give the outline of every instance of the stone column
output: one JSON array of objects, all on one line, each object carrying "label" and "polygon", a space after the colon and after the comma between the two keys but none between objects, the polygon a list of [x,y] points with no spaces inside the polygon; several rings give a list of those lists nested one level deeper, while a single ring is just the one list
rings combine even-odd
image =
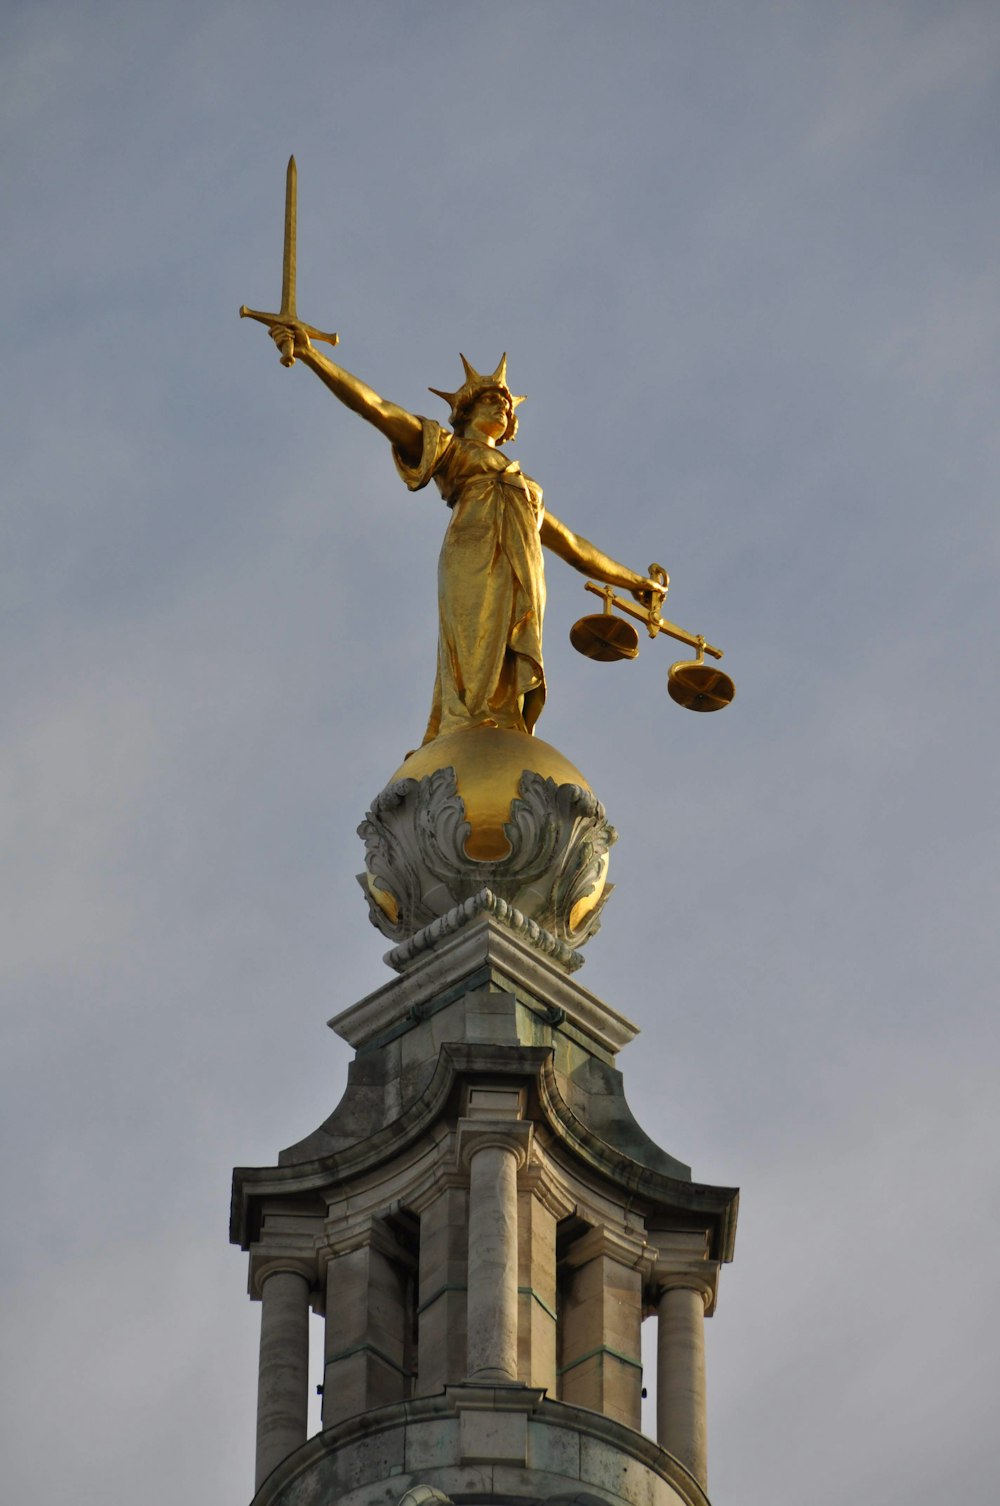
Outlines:
[{"label": "stone column", "polygon": [[307,1279],[298,1271],[278,1268],[264,1276],[261,1287],[261,1328],[259,1362],[255,1490],[283,1459],[305,1442],[307,1433],[309,1287]]},{"label": "stone column", "polygon": [[705,1310],[712,1297],[711,1285],[678,1275],[661,1288],[657,1303],[657,1441],[689,1469],[703,1489],[707,1490],[706,1396],[704,1341]]},{"label": "stone column", "polygon": [[468,1118],[459,1124],[459,1156],[469,1168],[468,1307],[467,1374],[469,1380],[517,1382],[518,1376],[518,1258],[517,1171],[526,1159],[533,1126],[522,1120],[491,1122]]}]

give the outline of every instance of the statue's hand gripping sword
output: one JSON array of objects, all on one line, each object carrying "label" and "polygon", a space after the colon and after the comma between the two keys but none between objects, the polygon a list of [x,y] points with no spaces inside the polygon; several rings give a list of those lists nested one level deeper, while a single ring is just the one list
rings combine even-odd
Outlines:
[{"label": "statue's hand gripping sword", "polygon": [[[339,335],[323,332],[299,320],[296,311],[297,194],[297,170],[294,156],[290,156],[287,168],[284,231],[284,240],[281,306],[279,313],[269,313],[250,309],[245,304],[239,308],[240,317],[248,317],[263,323],[270,327],[298,324],[311,339],[323,341],[335,346],[339,343]],[[293,340],[287,339],[282,342],[281,364],[287,368],[295,364]]]}]

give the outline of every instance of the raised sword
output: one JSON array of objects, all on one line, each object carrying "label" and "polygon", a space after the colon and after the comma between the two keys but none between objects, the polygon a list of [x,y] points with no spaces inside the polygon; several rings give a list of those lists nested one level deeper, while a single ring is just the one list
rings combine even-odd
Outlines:
[{"label": "raised sword", "polygon": [[[286,176],[286,184],[281,307],[278,313],[257,311],[241,305],[239,312],[241,318],[248,317],[271,327],[288,324],[298,324],[312,339],[323,341],[335,346],[339,343],[339,334],[323,332],[299,320],[296,311],[297,217],[297,168],[293,154],[289,159]],[[295,364],[292,339],[285,339],[281,346],[281,364],[289,368]]]}]

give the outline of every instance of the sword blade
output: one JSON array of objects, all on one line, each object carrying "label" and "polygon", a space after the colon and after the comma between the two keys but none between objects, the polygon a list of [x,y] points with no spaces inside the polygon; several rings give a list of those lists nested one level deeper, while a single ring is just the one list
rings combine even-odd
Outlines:
[{"label": "sword blade", "polygon": [[297,169],[294,156],[290,156],[288,164],[286,178],[286,186],[281,304],[280,314],[296,319],[297,200]]}]

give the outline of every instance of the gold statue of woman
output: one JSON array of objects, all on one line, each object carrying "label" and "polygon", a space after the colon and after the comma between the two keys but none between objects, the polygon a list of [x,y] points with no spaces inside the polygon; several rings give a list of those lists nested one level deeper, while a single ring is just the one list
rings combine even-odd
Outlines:
[{"label": "gold statue of woman", "polygon": [[289,365],[301,359],[343,404],[379,429],[390,442],[397,469],[410,490],[419,490],[433,478],[452,513],[438,562],[439,638],[433,703],[423,743],[468,726],[493,726],[532,733],[546,696],[542,641],[545,589],[542,544],[589,577],[627,590],[646,606],[664,587],[611,559],[544,509],[541,487],[499,452],[515,436],[518,424],[514,409],[523,399],[510,393],[506,379],[506,355],[490,375],[479,374],[464,357],[465,381],[454,393],[430,389],[450,404],[451,432],[386,400],[353,375],[316,351],[301,321],[273,324],[269,332]]}]

